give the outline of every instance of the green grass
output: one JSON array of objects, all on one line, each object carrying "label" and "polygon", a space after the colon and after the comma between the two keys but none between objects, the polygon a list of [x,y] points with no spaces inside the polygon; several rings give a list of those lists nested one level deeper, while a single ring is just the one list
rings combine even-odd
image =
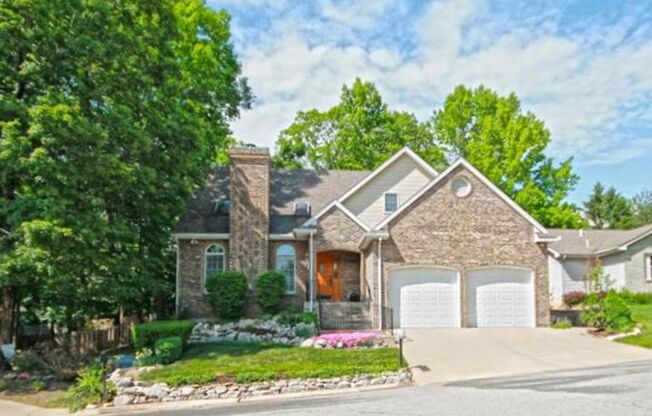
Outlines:
[{"label": "green grass", "polygon": [[143,379],[150,381],[163,382],[176,386],[186,384],[202,384],[224,379],[242,382],[264,381],[285,378],[321,378],[353,375],[363,373],[376,374],[385,371],[397,371],[400,367],[398,363],[398,350],[391,348],[348,350],[304,348],[268,344],[231,342],[225,343],[195,344],[189,347],[180,361],[162,368],[153,370],[143,375]]},{"label": "green grass", "polygon": [[550,326],[554,329],[569,329],[573,327],[572,323],[568,321],[559,321],[554,323]]},{"label": "green grass", "polygon": [[646,304],[644,305],[629,305],[632,312],[632,317],[637,323],[641,323],[643,326],[643,334],[636,336],[631,336],[619,339],[618,341],[626,344],[639,346],[647,348],[652,348],[652,304]]}]

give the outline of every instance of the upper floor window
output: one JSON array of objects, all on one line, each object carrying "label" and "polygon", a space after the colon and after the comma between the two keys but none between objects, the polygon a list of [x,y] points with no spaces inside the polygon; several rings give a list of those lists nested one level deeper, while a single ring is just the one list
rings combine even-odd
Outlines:
[{"label": "upper floor window", "polygon": [[384,196],[384,209],[386,213],[392,213],[396,211],[398,207],[399,203],[398,193],[385,193]]},{"label": "upper floor window", "polygon": [[225,251],[222,245],[214,243],[208,246],[205,251],[204,258],[204,281],[209,277],[214,275],[223,271],[225,267]]},{"label": "upper floor window", "polygon": [[286,293],[291,294],[295,293],[296,289],[296,268],[295,249],[290,245],[285,244],[278,247],[276,253],[276,269],[281,272],[286,276]]}]

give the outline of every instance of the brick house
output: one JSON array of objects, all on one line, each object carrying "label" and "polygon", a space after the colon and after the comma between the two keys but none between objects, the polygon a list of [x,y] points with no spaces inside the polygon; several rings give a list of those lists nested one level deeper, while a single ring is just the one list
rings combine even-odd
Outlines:
[{"label": "brick house", "polygon": [[[195,318],[209,317],[212,313],[205,296],[204,283],[207,276],[226,268],[244,271],[251,284],[259,273],[269,269],[280,269],[287,277],[287,302],[308,309],[350,307],[368,317],[370,327],[382,327],[391,319],[395,327],[528,327],[548,325],[550,321],[547,244],[554,240],[545,228],[518,206],[466,161],[460,159],[441,172],[437,172],[408,148],[402,149],[372,172],[346,171],[281,170],[272,168],[268,149],[241,146],[232,150],[230,167],[213,170],[206,184],[191,200],[175,234],[178,244],[177,281],[177,307],[179,312]],[[250,299],[251,310],[255,310],[255,301]]]}]

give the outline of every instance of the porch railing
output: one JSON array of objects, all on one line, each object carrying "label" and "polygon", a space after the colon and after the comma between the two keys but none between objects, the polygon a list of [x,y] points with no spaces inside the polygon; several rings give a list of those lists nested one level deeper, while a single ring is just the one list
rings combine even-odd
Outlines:
[{"label": "porch railing", "polygon": [[320,328],[326,330],[353,329],[373,329],[371,315],[370,306],[368,302],[334,302],[319,300],[318,305]]}]

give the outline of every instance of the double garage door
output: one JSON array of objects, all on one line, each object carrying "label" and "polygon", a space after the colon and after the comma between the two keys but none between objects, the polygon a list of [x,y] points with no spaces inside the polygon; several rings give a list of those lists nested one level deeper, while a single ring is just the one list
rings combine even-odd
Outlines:
[{"label": "double garage door", "polygon": [[[403,328],[461,327],[461,294],[459,277],[456,270],[428,267],[415,267],[395,270],[389,274],[389,289],[390,304],[394,312],[394,323]],[[533,327],[535,323],[534,318],[534,291],[532,274],[529,270],[499,267],[475,270],[467,273],[467,303],[468,325],[472,327]]]}]

